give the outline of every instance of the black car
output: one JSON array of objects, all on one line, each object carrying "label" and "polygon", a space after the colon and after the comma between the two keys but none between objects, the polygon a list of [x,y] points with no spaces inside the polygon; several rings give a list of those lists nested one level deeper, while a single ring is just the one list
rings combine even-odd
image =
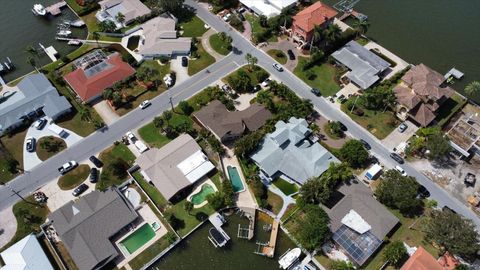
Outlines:
[{"label": "black car", "polygon": [[426,199],[426,198],[430,197],[430,192],[422,185],[420,185],[417,192],[418,193],[418,197],[422,199]]},{"label": "black car", "polygon": [[184,56],[184,57],[181,58],[181,64],[183,67],[187,67],[188,65],[188,58]]},{"label": "black car", "polygon": [[287,49],[287,53],[288,55],[290,60],[295,60],[295,55],[291,49],[289,49],[288,51]]},{"label": "black car", "polygon": [[90,173],[89,181],[92,183],[96,183],[98,180],[98,170],[95,168],[91,168]]},{"label": "black car", "polygon": [[242,13],[237,13],[237,17],[242,21],[245,21],[246,20]]},{"label": "black car", "polygon": [[446,212],[449,211],[452,213],[456,213],[454,214],[458,213],[449,207],[445,205],[442,209],[442,211]]},{"label": "black car", "polygon": [[313,88],[312,87],[311,92],[317,96],[320,96],[321,94],[320,90],[315,88]]},{"label": "black car", "polygon": [[35,150],[36,142],[35,138],[31,137],[30,137],[26,139],[26,150],[29,152],[34,152]]},{"label": "black car", "polygon": [[253,87],[253,92],[257,92],[261,90],[261,86],[258,84]]},{"label": "black car", "polygon": [[362,139],[360,139],[360,142],[364,145],[365,149],[370,150],[371,149],[371,145],[370,147],[369,143]]},{"label": "black car", "polygon": [[397,154],[396,153],[392,153],[391,152],[390,157],[396,161],[400,164],[403,164],[404,162],[403,158]]},{"label": "black car", "polygon": [[102,161],[101,161],[97,158],[94,156],[90,156],[89,159],[97,168],[101,168],[103,165]]},{"label": "black car", "polygon": [[348,130],[348,129],[342,122],[338,121],[339,124],[342,131],[344,131],[344,132]]},{"label": "black car", "polygon": [[77,197],[78,196],[80,195],[88,189],[88,185],[87,185],[84,183],[80,185],[76,188],[74,190],[72,193],[72,195]]}]

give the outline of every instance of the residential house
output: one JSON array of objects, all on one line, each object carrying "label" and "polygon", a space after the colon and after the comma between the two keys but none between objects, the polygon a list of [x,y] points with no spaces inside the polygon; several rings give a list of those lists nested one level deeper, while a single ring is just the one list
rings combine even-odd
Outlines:
[{"label": "residential house", "polygon": [[175,25],[176,25],[177,21],[174,17],[165,14],[163,15],[152,19],[141,25],[142,32],[138,47],[135,51],[135,53],[141,54],[144,59],[151,59],[156,57],[165,56],[170,57],[180,55],[189,55],[191,50],[191,38],[183,37],[178,37]]},{"label": "residential house", "polygon": [[448,136],[450,145],[457,151],[466,157],[469,157],[472,153],[480,155],[480,118],[478,114],[466,114],[462,112],[461,116],[458,119],[453,125],[446,135]]},{"label": "residential house", "polygon": [[11,246],[7,249],[0,253],[0,256],[4,263],[4,265],[0,267],[0,270],[53,270],[55,269],[52,265],[45,252],[34,234],[30,234]]},{"label": "residential house", "polygon": [[171,200],[179,196],[182,191],[204,177],[208,173],[216,167],[209,161],[207,156],[203,153],[201,148],[191,136],[187,134],[182,134],[161,148],[153,148],[148,151],[143,153],[137,158],[136,163],[141,168],[141,173],[145,179],[154,185],[167,200]]},{"label": "residential house", "polygon": [[429,253],[421,246],[419,246],[415,252],[404,264],[401,268],[401,270],[446,270],[446,268],[442,267],[438,261]]},{"label": "residential house", "polygon": [[273,17],[280,14],[284,8],[289,8],[297,4],[297,0],[270,0],[266,1],[262,0],[240,0],[241,5],[242,4],[259,16],[262,15],[268,18]]},{"label": "residential house", "polygon": [[352,181],[351,183],[342,185],[338,190],[340,200],[330,208],[324,207],[330,218],[330,228],[333,233],[332,237],[335,243],[347,254],[350,259],[361,267],[368,259],[381,245],[386,236],[395,228],[399,221],[389,210],[375,199],[371,190],[362,183]]},{"label": "residential house", "polygon": [[389,70],[391,64],[386,61],[371,51],[362,46],[354,40],[352,40],[343,47],[332,54],[332,57],[340,64],[349,69],[346,76],[349,80],[362,89],[366,89],[370,87],[375,83],[380,80],[384,73]]},{"label": "residential house", "polygon": [[49,215],[47,222],[50,222],[59,238],[69,253],[79,270],[86,270],[99,269],[120,255],[118,248],[112,242],[112,238],[124,233],[128,232],[127,226],[136,221],[139,216],[125,196],[116,188],[111,188],[104,192],[94,191],[85,195],[74,201],[69,202]]},{"label": "residential house", "polygon": [[71,105],[64,96],[60,96],[56,89],[50,82],[44,74],[40,73],[26,75],[16,86],[12,87],[4,86],[0,94],[0,135],[21,125],[27,120],[33,120],[44,115],[51,119],[56,120],[61,116],[71,111]]},{"label": "residential house", "polygon": [[264,176],[273,180],[282,175],[286,176],[290,179],[300,184],[305,183],[309,178],[321,175],[329,166],[332,162],[336,163],[340,161],[322,146],[318,143],[312,143],[309,138],[312,133],[305,120],[292,117],[288,122],[280,121],[275,124],[275,131],[266,135],[256,151],[250,157],[257,165]]},{"label": "residential house", "polygon": [[293,18],[292,26],[291,30],[293,39],[302,42],[309,43],[313,36],[315,26],[318,26],[324,29],[328,27],[333,21],[335,17],[338,13],[335,9],[319,1],[301,11],[296,14]]},{"label": "residential house", "polygon": [[[95,15],[98,21],[101,22],[108,20],[114,22],[117,29],[123,28],[125,26],[133,22],[136,18],[148,15],[152,12],[148,7],[139,0],[104,0],[99,2],[100,8],[101,8]],[[124,22],[121,22],[118,18],[119,14],[123,14],[124,18]]]},{"label": "residential house", "polygon": [[193,115],[197,122],[214,134],[215,137],[222,142],[226,142],[234,140],[238,138],[248,131],[256,131],[265,124],[267,120],[271,118],[272,114],[262,105],[255,103],[251,105],[246,109],[242,111],[228,111],[224,104],[217,100],[214,100]]},{"label": "residential house", "polygon": [[116,52],[107,56],[101,50],[97,50],[79,59],[74,62],[75,70],[65,75],[64,78],[68,84],[77,94],[80,99],[84,102],[91,102],[96,99],[101,97],[103,92],[106,88],[111,87],[117,82],[119,82],[133,75],[136,71],[129,64],[123,61],[121,55]]}]

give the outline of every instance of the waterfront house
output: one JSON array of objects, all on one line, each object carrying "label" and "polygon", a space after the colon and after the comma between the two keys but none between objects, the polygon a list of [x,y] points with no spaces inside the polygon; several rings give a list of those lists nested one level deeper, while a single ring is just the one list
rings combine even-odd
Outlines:
[{"label": "waterfront house", "polygon": [[[114,22],[117,29],[123,28],[125,26],[133,22],[136,18],[148,15],[152,12],[148,7],[139,0],[104,0],[97,3],[100,5],[100,9],[95,15],[98,21],[101,22],[108,20]],[[119,14],[123,14],[124,18],[123,24],[118,18]]]},{"label": "waterfront house", "polygon": [[352,40],[343,47],[332,54],[332,57],[340,64],[344,66],[349,70],[346,75],[349,80],[362,89],[366,89],[370,87],[375,83],[379,81],[390,67],[390,63],[389,63],[374,53],[365,48],[355,41]]},{"label": "waterfront house", "polygon": [[389,210],[375,199],[371,190],[362,183],[350,181],[351,183],[341,185],[337,193],[338,201],[331,207],[323,207],[330,218],[330,228],[333,233],[332,237],[335,243],[347,254],[349,258],[359,266],[362,266],[368,259],[381,245],[383,241],[391,232],[395,228],[399,221]]},{"label": "waterfront house", "polygon": [[248,131],[256,131],[266,123],[266,121],[272,117],[271,113],[262,105],[255,103],[250,105],[247,109],[240,111],[228,111],[224,104],[217,100],[214,100],[197,112],[193,114],[194,117],[197,122],[211,132],[212,132],[215,137],[222,142],[226,142],[234,140],[238,138]]},{"label": "waterfront house", "polygon": [[82,101],[87,103],[101,97],[104,89],[111,87],[117,82],[121,81],[133,75],[136,71],[129,64],[123,61],[121,55],[116,52],[107,56],[106,54],[99,50],[97,50],[84,56],[74,62],[75,70],[65,75],[64,78],[68,84],[77,94]]},{"label": "waterfront house", "polygon": [[450,145],[457,151],[467,158],[474,154],[480,155],[480,114],[479,116],[480,108],[474,105],[467,104],[463,110],[456,116],[454,118],[458,119],[453,125],[447,133],[449,140]]},{"label": "waterfront house", "polygon": [[120,234],[128,232],[127,226],[136,221],[139,216],[125,196],[116,188],[111,188],[104,192],[97,191],[93,191],[81,197],[75,201],[70,201],[55,211],[49,214],[47,223],[52,225],[56,233],[77,266],[81,270],[86,270],[99,269],[114,259],[119,255],[119,251],[112,242],[112,238]]},{"label": "waterfront house", "polygon": [[259,16],[262,15],[266,16],[268,18],[273,17],[280,14],[283,9],[290,8],[297,4],[297,0],[271,0],[267,1],[259,0],[240,0],[240,3],[247,7],[250,10]]},{"label": "waterfront house", "polygon": [[454,90],[447,85],[446,85],[444,76],[423,64],[412,67],[401,79],[401,81],[394,89],[398,104],[396,109],[397,111],[397,116],[402,120],[411,119],[420,126],[425,127],[429,125],[436,117],[439,109],[445,101],[449,99],[454,94]]},{"label": "waterfront house", "polygon": [[201,148],[191,136],[187,134],[182,134],[161,148],[153,148],[143,153],[137,158],[136,163],[140,168],[140,172],[145,179],[151,183],[158,189],[165,199],[170,200],[182,197],[180,192],[204,177],[207,174],[215,168],[208,158],[203,152]]},{"label": "waterfront house", "polygon": [[176,56],[182,56],[189,55],[191,50],[191,38],[177,36],[176,25],[177,21],[174,17],[164,14],[162,16],[156,17],[148,21],[141,25],[142,32],[141,33],[141,37],[135,52],[139,54],[146,59],[151,59],[156,57],[165,56],[169,57]]},{"label": "waterfront house", "polygon": [[292,38],[296,41],[303,43],[309,43],[313,36],[315,26],[318,26],[324,29],[328,27],[333,21],[335,17],[338,13],[335,9],[319,1],[299,12],[293,17],[292,28]]},{"label": "waterfront house", "polygon": [[44,270],[55,270],[42,247],[34,234],[30,234],[14,244],[7,249],[0,253],[0,257],[4,263],[4,265],[0,267],[0,270],[28,270],[33,269]]},{"label": "waterfront house", "polygon": [[444,270],[448,269],[441,266],[439,262],[429,253],[421,246],[420,245],[417,249],[403,265],[400,270]]},{"label": "waterfront house", "polygon": [[257,165],[263,175],[272,180],[282,175],[286,175],[290,179],[295,181],[300,185],[306,182],[309,178],[321,175],[329,166],[332,161],[336,163],[340,161],[326,149],[318,143],[311,142],[309,138],[312,133],[305,120],[292,117],[288,122],[280,121],[275,124],[275,131],[266,135],[256,151],[250,157]]},{"label": "waterfront house", "polygon": [[29,120],[33,120],[44,115],[53,120],[57,119],[61,116],[71,111],[71,105],[64,96],[60,96],[56,89],[50,82],[45,75],[39,73],[26,75],[16,86],[12,87],[4,86],[0,94],[0,135],[9,130],[13,130]]}]

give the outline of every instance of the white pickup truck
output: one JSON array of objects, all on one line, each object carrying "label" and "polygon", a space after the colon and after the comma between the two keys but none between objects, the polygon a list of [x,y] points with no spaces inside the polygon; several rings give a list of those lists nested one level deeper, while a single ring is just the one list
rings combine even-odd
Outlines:
[{"label": "white pickup truck", "polygon": [[131,132],[130,131],[126,133],[126,135],[131,142],[132,143],[134,144],[137,149],[138,149],[141,154],[149,149],[142,141],[137,139],[135,135]]}]

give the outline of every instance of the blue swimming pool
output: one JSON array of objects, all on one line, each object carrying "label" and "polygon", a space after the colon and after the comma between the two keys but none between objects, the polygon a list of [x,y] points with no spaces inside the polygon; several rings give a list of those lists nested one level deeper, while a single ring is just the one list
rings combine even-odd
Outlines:
[{"label": "blue swimming pool", "polygon": [[244,191],[245,188],[240,178],[240,176],[238,172],[236,167],[228,166],[227,169],[230,181],[231,181],[233,188],[234,192],[239,192]]}]

